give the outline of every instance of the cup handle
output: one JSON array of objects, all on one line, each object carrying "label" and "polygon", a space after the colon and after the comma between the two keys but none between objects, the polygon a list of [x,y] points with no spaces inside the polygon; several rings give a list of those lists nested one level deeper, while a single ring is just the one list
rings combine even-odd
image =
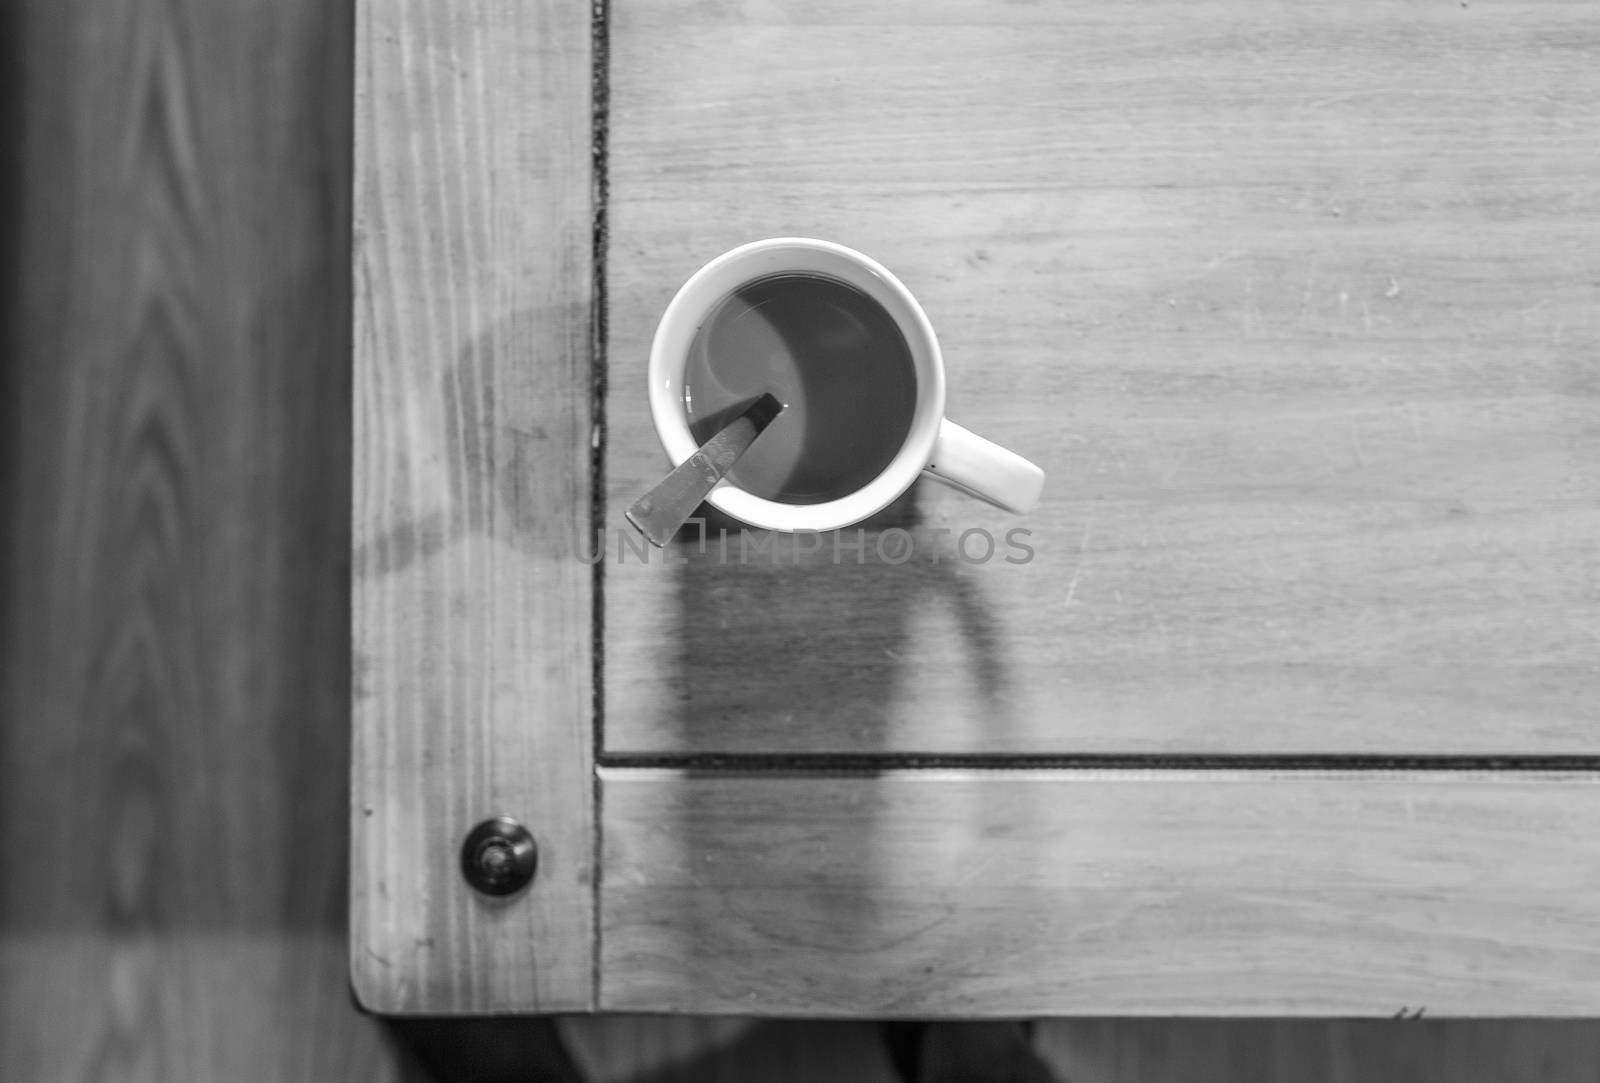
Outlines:
[{"label": "cup handle", "polygon": [[925,469],[928,474],[969,494],[1012,512],[1021,514],[1031,511],[1040,500],[1045,475],[1040,467],[1009,450],[977,435],[948,419],[942,419],[932,455]]}]

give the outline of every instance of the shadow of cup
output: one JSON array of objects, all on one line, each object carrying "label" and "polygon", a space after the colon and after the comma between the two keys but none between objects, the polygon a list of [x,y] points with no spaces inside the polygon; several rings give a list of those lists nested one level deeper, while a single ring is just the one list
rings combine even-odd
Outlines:
[{"label": "shadow of cup", "polygon": [[867,754],[891,750],[899,694],[910,675],[916,616],[930,601],[947,606],[955,615],[979,694],[987,698],[998,692],[1002,668],[993,624],[974,582],[962,573],[953,550],[924,528],[918,508],[919,482],[883,511],[855,527],[821,533],[789,534],[745,529],[707,504],[674,541],[676,566],[677,720],[681,746],[702,753],[726,752]]},{"label": "shadow of cup", "polygon": [[[702,756],[760,753],[755,777],[731,759],[682,790],[674,835],[701,891],[676,920],[684,957],[748,960],[776,943],[838,962],[842,983],[854,982],[851,960],[913,944],[930,912],[947,914],[960,903],[939,893],[915,908],[896,904],[896,890],[915,879],[893,839],[875,829],[881,810],[875,781],[903,764],[927,733],[908,684],[927,675],[920,624],[931,611],[954,619],[959,632],[963,686],[985,705],[1000,699],[1003,674],[996,632],[975,577],[957,558],[949,541],[923,523],[916,487],[858,527],[812,535],[747,531],[709,507],[673,543],[676,634],[671,717],[678,727],[672,745]],[[759,856],[728,849],[728,832],[740,830],[735,817],[772,817]],[[820,787],[849,807],[809,806],[799,797]],[[952,855],[983,831],[951,831]],[[770,787],[771,805],[752,796]],[[829,784],[816,773],[849,778]],[[754,876],[745,862],[770,870]]]}]

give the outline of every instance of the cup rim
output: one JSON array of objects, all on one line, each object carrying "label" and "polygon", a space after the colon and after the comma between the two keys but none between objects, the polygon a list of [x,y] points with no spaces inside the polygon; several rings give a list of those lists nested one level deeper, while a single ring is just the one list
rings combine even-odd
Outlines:
[{"label": "cup rim", "polygon": [[[725,479],[711,491],[707,501],[727,515],[755,527],[792,532],[833,530],[865,520],[891,503],[909,488],[931,459],[945,405],[945,385],[942,355],[930,321],[908,288],[886,268],[863,253],[836,242],[800,237],[776,237],[745,243],[708,261],[679,288],[663,313],[653,338],[648,365],[649,404],[656,433],[674,467],[697,451],[683,406],[682,387],[689,342],[713,307],[740,285],[787,269],[830,274],[859,289],[881,305],[897,325],[911,352],[916,375],[916,396],[912,424],[894,458],[872,481],[842,498],[815,504],[789,504],[760,497]],[[801,267],[784,267],[783,255],[800,256]],[[810,265],[822,262],[847,269],[846,274]]]}]

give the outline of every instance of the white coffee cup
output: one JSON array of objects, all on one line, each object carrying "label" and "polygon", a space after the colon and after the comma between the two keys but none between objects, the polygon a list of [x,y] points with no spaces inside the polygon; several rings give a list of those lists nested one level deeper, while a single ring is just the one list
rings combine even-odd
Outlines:
[{"label": "white coffee cup", "polygon": [[697,450],[685,409],[684,382],[687,358],[698,330],[719,304],[747,283],[776,274],[817,274],[840,280],[870,297],[892,318],[908,345],[915,372],[915,401],[911,425],[898,452],[875,478],[849,494],[823,503],[789,504],[760,497],[725,479],[712,490],[708,501],[721,511],[752,526],[783,531],[824,531],[850,526],[877,513],[901,495],[923,473],[1009,511],[1025,514],[1037,504],[1043,487],[1044,472],[1032,462],[945,419],[946,382],[941,351],[929,319],[907,288],[883,266],[861,253],[832,242],[802,238],[774,238],[749,243],[718,256],[695,273],[676,293],[663,315],[653,340],[648,367],[649,399],[655,430],[673,465],[681,464]]}]

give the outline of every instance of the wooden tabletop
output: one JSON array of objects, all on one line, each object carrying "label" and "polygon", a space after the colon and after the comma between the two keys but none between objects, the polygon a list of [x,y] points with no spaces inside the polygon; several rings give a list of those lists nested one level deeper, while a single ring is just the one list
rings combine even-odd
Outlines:
[{"label": "wooden tabletop", "polygon": [[[1354,4],[1289,10],[1235,2],[867,5],[827,1],[804,6],[619,3],[611,25],[606,490],[609,524],[667,465],[648,421],[643,368],[655,324],[674,289],[705,260],[743,241],[774,235],[821,236],[867,251],[901,277],[926,307],[947,357],[950,417],[1038,461],[1049,478],[1040,509],[1016,518],[929,482],[882,528],[910,527],[920,544],[909,565],[833,568],[831,551],[802,568],[727,569],[692,552],[682,568],[642,567],[626,550],[605,569],[607,752],[784,752],[1566,754],[1593,752],[1600,651],[1600,196],[1593,179],[1600,85],[1584,5]],[[1031,530],[1032,563],[965,563],[954,546],[963,530]]]},{"label": "wooden tabletop", "polygon": [[[381,1012],[628,1010],[805,1014],[1593,1014],[1600,1001],[1590,902],[1600,887],[1600,792],[1592,729],[1600,679],[1600,423],[1600,198],[1593,183],[1600,63],[1583,4],[1359,3],[1316,8],[1244,3],[617,3],[596,11],[552,1],[466,8],[368,0],[358,25],[352,970],[358,997]],[[951,418],[1038,461],[1049,477],[1037,512],[1013,517],[927,481],[863,527],[869,548],[842,556],[780,536],[743,565],[684,540],[642,561],[621,512],[668,467],[648,419],[644,367],[656,322],[678,285],[719,252],[781,234],[838,240],[883,261],[921,299],[944,345]],[[461,878],[461,839],[497,814],[528,823],[541,857],[533,886],[506,900],[477,895]],[[962,559],[966,531],[1025,532],[1032,560]],[[873,542],[896,530],[915,540],[912,559],[886,560]]]}]

